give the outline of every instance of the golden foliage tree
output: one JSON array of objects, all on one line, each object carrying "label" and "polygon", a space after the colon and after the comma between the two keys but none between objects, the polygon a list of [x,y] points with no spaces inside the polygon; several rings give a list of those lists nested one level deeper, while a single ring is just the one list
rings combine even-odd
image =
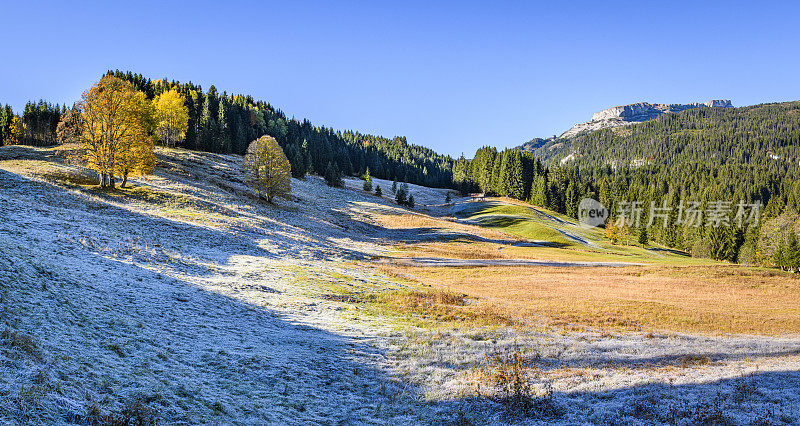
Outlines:
[{"label": "golden foliage tree", "polygon": [[129,174],[145,174],[151,172],[155,161],[151,134],[154,127],[154,109],[152,104],[143,93],[135,90],[132,84],[112,76],[105,76],[87,92],[85,92],[78,106],[81,112],[81,140],[84,150],[86,165],[97,172],[101,187],[115,186],[115,175],[123,176],[123,187]]},{"label": "golden foliage tree", "polygon": [[160,94],[153,102],[155,107],[157,125],[156,130],[156,134],[161,141],[168,147],[175,147],[177,143],[184,139],[186,131],[188,127],[188,110],[184,103],[183,96],[174,89]]},{"label": "golden foliage tree", "polygon": [[244,168],[247,178],[246,183],[257,191],[261,198],[265,198],[271,203],[274,196],[287,196],[291,191],[291,166],[284,152],[275,139],[270,136],[263,136],[249,144],[244,160]]},{"label": "golden foliage tree", "polygon": [[21,144],[25,135],[26,131],[26,127],[25,125],[19,116],[15,115],[12,120],[10,124],[9,129],[8,139],[7,143],[11,145],[17,144]]},{"label": "golden foliage tree", "polygon": [[156,163],[156,158],[154,154],[154,139],[151,137],[146,137],[128,146],[120,152],[120,157],[117,166],[116,174],[122,176],[121,188],[126,186],[128,176],[133,175],[143,176],[152,173]]}]

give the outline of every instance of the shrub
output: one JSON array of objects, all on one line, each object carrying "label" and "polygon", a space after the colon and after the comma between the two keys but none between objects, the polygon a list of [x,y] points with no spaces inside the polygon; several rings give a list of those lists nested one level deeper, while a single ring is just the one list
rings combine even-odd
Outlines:
[{"label": "shrub", "polygon": [[398,205],[405,205],[407,201],[407,195],[406,191],[403,186],[400,186],[395,192],[395,200]]},{"label": "shrub", "polygon": [[516,413],[527,413],[530,407],[530,401],[532,394],[532,389],[529,382],[529,365],[523,358],[518,350],[508,353],[496,352],[490,355],[485,354],[489,381],[495,388],[496,392],[493,398],[502,404],[506,409]]},{"label": "shrub", "polygon": [[504,416],[508,419],[530,418],[545,419],[555,419],[564,415],[564,408],[556,403],[549,388],[543,396],[535,397],[530,382],[530,377],[533,366],[524,359],[518,348],[508,352],[496,352],[486,355],[486,370],[488,378],[495,390],[494,394],[488,397],[499,404],[504,408]]},{"label": "shrub", "polygon": [[372,190],[372,182],[370,174],[368,167],[365,174],[363,177],[364,182],[362,187],[364,191],[369,192],[373,191]]},{"label": "shrub", "polygon": [[338,167],[335,163],[329,162],[326,168],[324,177],[328,185],[332,187],[342,187],[343,183],[340,172]]}]

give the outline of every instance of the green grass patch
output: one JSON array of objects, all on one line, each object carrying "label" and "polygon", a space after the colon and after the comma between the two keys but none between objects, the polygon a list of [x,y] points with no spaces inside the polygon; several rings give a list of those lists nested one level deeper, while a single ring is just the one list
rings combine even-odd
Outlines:
[{"label": "green grass patch", "polygon": [[[719,264],[711,260],[694,258],[666,251],[650,250],[646,248],[632,245],[612,245],[605,235],[605,230],[601,228],[582,229],[575,219],[538,207],[525,205],[509,204],[499,201],[488,201],[466,203],[461,210],[456,212],[456,216],[473,221],[477,225],[490,228],[529,240],[553,242],[554,247],[506,247],[506,253],[515,252],[529,255],[534,251],[539,258],[558,260],[591,261],[616,261],[640,263],[654,263],[670,265],[698,265]],[[595,246],[588,246],[566,236],[561,231],[595,244]]]},{"label": "green grass patch", "polygon": [[456,214],[460,217],[468,219],[479,225],[491,228],[530,240],[545,241],[563,245],[575,245],[579,243],[561,233],[557,229],[561,229],[571,234],[584,239],[595,240],[602,238],[602,233],[595,229],[586,230],[579,227],[575,220],[551,211],[530,206],[514,205],[491,201],[470,203]]}]

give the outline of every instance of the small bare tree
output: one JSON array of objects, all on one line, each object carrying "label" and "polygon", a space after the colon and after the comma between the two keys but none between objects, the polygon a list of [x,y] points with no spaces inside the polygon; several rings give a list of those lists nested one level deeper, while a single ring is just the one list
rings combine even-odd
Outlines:
[{"label": "small bare tree", "polygon": [[244,170],[246,174],[246,183],[258,192],[260,198],[265,198],[271,203],[274,196],[285,196],[291,193],[291,166],[285,154],[275,139],[270,136],[264,136],[250,143],[244,159]]}]

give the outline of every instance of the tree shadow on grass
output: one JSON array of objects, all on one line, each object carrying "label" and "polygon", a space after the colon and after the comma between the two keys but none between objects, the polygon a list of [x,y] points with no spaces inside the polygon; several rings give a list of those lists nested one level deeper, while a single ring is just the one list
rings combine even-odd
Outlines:
[{"label": "tree shadow on grass", "polygon": [[[183,277],[205,274],[178,262],[163,271],[158,258],[140,262],[116,257],[109,239],[134,233],[150,247],[189,249],[187,256],[215,250],[220,261],[231,255],[269,256],[268,252],[248,241],[218,231],[132,212],[90,200],[70,200],[75,194],[0,172],[0,187],[15,181],[14,196],[61,198],[61,205],[76,207],[69,216],[58,210],[6,216],[2,228],[20,234],[14,240],[2,235],[4,253],[19,270],[12,294],[3,299],[8,311],[18,312],[14,324],[39,339],[50,371],[58,372],[58,385],[68,397],[59,399],[47,392],[38,403],[16,398],[7,399],[0,417],[23,422],[90,422],[123,418],[134,401],[141,402],[162,421],[197,423],[229,422],[266,423],[417,422],[420,411],[415,387],[393,379],[382,369],[383,355],[364,341],[303,324],[302,306],[296,320],[266,307],[234,297],[242,289],[233,278],[219,287],[205,287]],[[87,225],[97,243],[93,246],[71,244],[65,235]],[[25,206],[11,197],[10,209],[0,211],[3,216]],[[61,231],[61,238],[47,235]]]},{"label": "tree shadow on grass", "polygon": [[[750,424],[796,424],[800,414],[800,371],[764,372],[733,378],[722,379],[704,383],[671,384],[658,382],[630,387],[622,387],[606,391],[566,392],[554,392],[545,396],[532,397],[527,405],[511,405],[508,401],[492,404],[498,420],[508,420],[512,422],[545,422],[549,424],[670,424],[727,425]],[[487,406],[485,401],[480,405]]]},{"label": "tree shadow on grass", "polygon": [[509,238],[489,238],[478,234],[437,227],[423,227],[391,228],[355,218],[346,218],[350,221],[359,225],[359,229],[364,231],[354,236],[365,241],[378,242],[388,244],[409,244],[433,242],[453,242],[498,244],[513,247],[566,247],[568,244],[546,241],[537,241]]},{"label": "tree shadow on grass", "polygon": [[392,243],[406,243],[411,244],[429,242],[450,242],[483,243],[497,244],[515,247],[565,247],[566,244],[544,241],[530,241],[513,239],[493,238],[488,238],[480,235],[448,230],[440,228],[426,227],[416,227],[414,228],[393,229],[383,228],[377,230],[375,237],[385,239]]},{"label": "tree shadow on grass", "polygon": [[648,251],[657,252],[666,252],[675,255],[685,257],[691,257],[691,254],[681,250],[668,248],[664,247],[648,247],[647,249]]}]

